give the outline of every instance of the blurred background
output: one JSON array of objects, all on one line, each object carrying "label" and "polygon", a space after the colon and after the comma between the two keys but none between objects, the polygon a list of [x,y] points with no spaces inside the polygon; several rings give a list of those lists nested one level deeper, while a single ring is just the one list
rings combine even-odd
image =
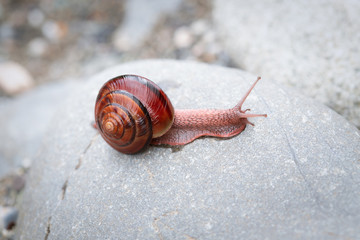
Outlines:
[{"label": "blurred background", "polygon": [[[160,58],[188,59],[228,66],[232,65],[230,58],[224,53],[213,29],[211,19],[211,1],[205,0],[154,0],[150,1],[134,0],[109,1],[91,0],[2,0],[0,6],[0,69],[7,68],[6,75],[0,73],[1,95],[10,96],[45,82],[60,81],[70,78],[85,78],[112,65],[137,59]],[[7,84],[12,85],[16,83],[4,83],[11,78],[9,74],[19,75],[19,67],[23,73],[23,81],[18,80],[18,86],[3,86]]]}]

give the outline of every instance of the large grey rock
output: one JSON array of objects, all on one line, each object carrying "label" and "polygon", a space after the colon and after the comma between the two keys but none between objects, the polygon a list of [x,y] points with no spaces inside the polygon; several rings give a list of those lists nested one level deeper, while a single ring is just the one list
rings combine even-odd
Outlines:
[{"label": "large grey rock", "polygon": [[106,70],[90,80],[89,84],[75,92],[73,97],[57,112],[57,120],[52,123],[37,161],[33,163],[24,195],[17,229],[19,239],[228,239],[236,238],[247,239],[290,239],[295,236],[301,239],[348,238],[359,236],[360,212],[360,172],[359,168],[360,150],[360,135],[358,130],[343,118],[323,105],[264,79],[253,91],[244,106],[258,113],[268,113],[268,118],[254,118],[255,127],[248,126],[240,135],[230,139],[202,138],[179,149],[163,147],[149,147],[145,152],[135,155],[125,155],[117,152],[107,145],[92,126],[94,103],[98,90],[105,81],[117,75],[128,73],[143,75],[159,83],[165,90],[176,108],[226,108],[235,105],[256,77],[243,71],[190,62],[164,61],[159,60],[129,63]]},{"label": "large grey rock", "polygon": [[287,1],[267,0],[258,1],[244,0],[230,0],[224,4],[222,0],[214,0],[214,9],[213,14],[218,33],[224,41],[226,49],[236,62],[246,70],[280,82],[297,87],[302,93],[317,99],[329,106],[358,126],[360,127],[360,22],[359,14],[360,10],[360,1],[354,0]]},{"label": "large grey rock", "polygon": [[0,174],[0,178],[17,167],[29,165],[38,151],[45,133],[52,118],[57,109],[62,102],[67,99],[69,91],[81,85],[71,81],[59,83],[45,85],[34,89],[14,99],[0,99]]}]

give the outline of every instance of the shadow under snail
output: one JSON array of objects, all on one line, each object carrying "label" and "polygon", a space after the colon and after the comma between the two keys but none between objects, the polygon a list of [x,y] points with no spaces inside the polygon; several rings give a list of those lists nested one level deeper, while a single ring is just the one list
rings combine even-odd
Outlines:
[{"label": "shadow under snail", "polygon": [[123,153],[132,154],[139,152],[145,148],[150,144],[155,145],[183,145],[189,143],[202,136],[227,137],[235,136],[244,130],[247,124],[254,125],[246,118],[253,117],[267,117],[267,114],[253,114],[245,113],[251,109],[242,110],[241,108],[247,97],[260,79],[260,77],[256,80],[237,105],[233,108],[224,110],[194,109],[174,110],[172,104],[165,93],[152,81],[143,77],[135,75],[123,75],[114,78],[105,83],[100,90],[97,97],[95,107],[95,124],[101,135],[107,143],[115,149]]}]

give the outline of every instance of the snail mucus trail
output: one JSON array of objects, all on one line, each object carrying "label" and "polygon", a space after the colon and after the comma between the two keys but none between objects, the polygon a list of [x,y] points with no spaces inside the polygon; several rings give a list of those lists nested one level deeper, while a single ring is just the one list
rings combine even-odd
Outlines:
[{"label": "snail mucus trail", "polygon": [[225,138],[235,136],[244,130],[247,124],[255,125],[247,120],[248,117],[267,117],[267,114],[255,114],[245,113],[251,109],[242,110],[242,106],[247,97],[260,79],[260,77],[255,81],[243,97],[235,107],[223,110],[199,109],[194,109],[174,110],[172,103],[162,89],[149,79],[135,75],[121,75],[110,80],[103,85],[98,94],[95,106],[95,124],[101,135],[107,143],[115,149],[123,153],[132,154],[139,152],[145,148],[150,144],[155,145],[183,145],[189,143],[202,136],[211,136]]}]

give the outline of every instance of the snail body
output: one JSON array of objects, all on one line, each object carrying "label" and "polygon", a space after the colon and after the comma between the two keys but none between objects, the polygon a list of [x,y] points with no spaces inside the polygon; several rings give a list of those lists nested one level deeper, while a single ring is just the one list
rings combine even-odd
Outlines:
[{"label": "snail body", "polygon": [[105,83],[99,92],[95,106],[95,123],[102,136],[112,147],[121,152],[131,154],[136,153],[146,148],[149,144],[158,145],[164,144],[171,145],[184,145],[202,136],[227,137],[235,136],[244,130],[247,124],[254,125],[248,121],[247,117],[266,117],[266,114],[251,114],[247,113],[241,109],[243,103],[260,78],[252,85],[245,95],[234,108],[223,110],[198,110],[192,109],[186,110],[175,110],[166,94],[154,83],[150,80],[140,76],[132,75],[123,75],[112,79]]}]

